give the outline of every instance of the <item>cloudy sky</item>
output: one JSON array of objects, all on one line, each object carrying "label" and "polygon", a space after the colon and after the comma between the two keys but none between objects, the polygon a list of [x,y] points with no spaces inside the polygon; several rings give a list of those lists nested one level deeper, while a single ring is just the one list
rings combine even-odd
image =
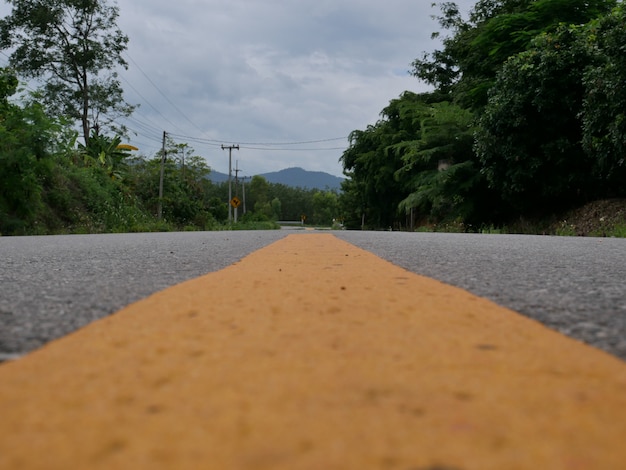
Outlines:
[{"label": "cloudy sky", "polygon": [[[439,12],[425,0],[117,0],[121,15],[117,23],[130,40],[126,56],[130,68],[120,74],[128,103],[140,105],[126,125],[138,134],[130,140],[150,157],[159,147],[164,130],[178,142],[186,142],[217,171],[228,172],[228,152],[221,149],[221,145],[239,144],[241,150],[233,152],[233,167],[237,161],[242,175],[252,175],[296,166],[341,176],[342,168],[339,160],[350,132],[376,122],[382,109],[405,90],[426,91],[427,87],[408,74],[412,60],[439,45],[430,38],[438,25],[430,16]],[[459,0],[465,14],[475,2],[471,0]]]}]

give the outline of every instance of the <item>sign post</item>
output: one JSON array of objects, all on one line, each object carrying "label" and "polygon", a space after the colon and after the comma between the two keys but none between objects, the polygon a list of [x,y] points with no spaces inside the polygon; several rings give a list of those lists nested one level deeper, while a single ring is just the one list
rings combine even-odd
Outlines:
[{"label": "sign post", "polygon": [[236,224],[238,217],[238,208],[241,204],[241,200],[236,196],[234,196],[230,201],[230,206],[235,209],[234,214],[234,220]]}]

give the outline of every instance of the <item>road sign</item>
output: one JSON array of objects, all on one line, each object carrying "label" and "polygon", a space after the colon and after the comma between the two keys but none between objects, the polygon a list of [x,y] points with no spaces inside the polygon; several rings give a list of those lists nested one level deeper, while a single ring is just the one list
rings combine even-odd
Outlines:
[{"label": "road sign", "polygon": [[236,196],[231,199],[230,203],[233,208],[238,208],[241,204],[241,200]]}]

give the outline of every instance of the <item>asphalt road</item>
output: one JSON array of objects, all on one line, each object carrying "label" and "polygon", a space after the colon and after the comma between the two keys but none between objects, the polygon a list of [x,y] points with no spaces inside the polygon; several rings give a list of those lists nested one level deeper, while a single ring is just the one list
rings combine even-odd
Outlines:
[{"label": "asphalt road", "polygon": [[604,350],[626,360],[626,239],[501,235],[385,232],[341,232],[339,236],[392,262],[409,270],[457,286],[535,319],[560,332]]},{"label": "asphalt road", "polygon": [[228,266],[251,252],[285,236],[281,231],[234,232],[193,232],[19,237],[0,237],[0,360],[13,358],[110,314],[131,303],[172,285]]},{"label": "asphalt road", "polygon": [[[251,252],[287,235],[287,231],[261,232],[205,232],[27,237],[0,237],[0,360],[16,357],[164,288],[232,264]],[[385,232],[332,232],[337,236],[412,271],[458,286],[536,319],[557,330],[626,359],[626,240],[618,239]]]}]

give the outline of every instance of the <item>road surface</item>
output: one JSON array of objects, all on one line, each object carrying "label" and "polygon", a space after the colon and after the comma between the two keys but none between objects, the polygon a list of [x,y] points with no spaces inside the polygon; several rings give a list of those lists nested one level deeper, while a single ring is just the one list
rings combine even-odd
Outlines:
[{"label": "road surface", "polygon": [[[0,468],[39,469],[89,468],[94,469],[338,470],[385,469],[399,470],[582,469],[622,470],[626,463],[626,364],[621,360],[549,329],[539,323],[458,288],[410,272],[325,232],[292,234],[253,253],[234,265],[168,288],[23,357],[0,365]],[[435,249],[426,238],[408,238],[415,253]]]},{"label": "road surface", "polygon": [[[293,231],[205,232],[17,237],[0,237],[0,360],[19,356],[161,289],[229,265],[257,249],[284,237]],[[626,240],[621,239],[463,234],[341,231],[332,233],[404,268],[468,290],[540,321],[562,332],[626,360]]]}]

